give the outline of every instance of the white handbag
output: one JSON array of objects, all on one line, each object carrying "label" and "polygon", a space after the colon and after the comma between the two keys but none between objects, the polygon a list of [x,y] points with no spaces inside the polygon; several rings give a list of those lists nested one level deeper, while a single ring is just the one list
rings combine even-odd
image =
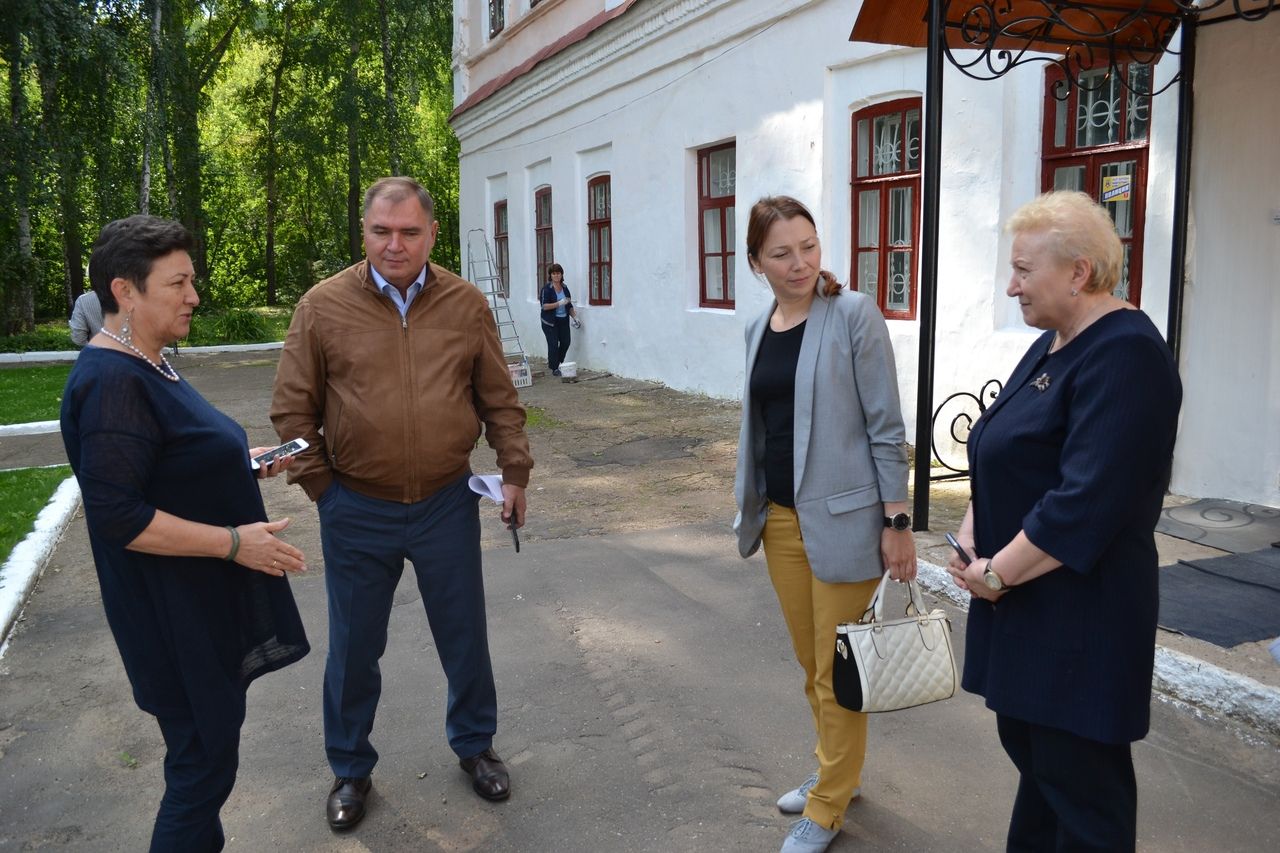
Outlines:
[{"label": "white handbag", "polygon": [[837,701],[842,707],[861,712],[883,712],[913,707],[949,698],[956,692],[957,675],[950,639],[950,624],[945,612],[938,608],[926,614],[918,585],[913,581],[908,582],[910,598],[903,618],[887,620],[882,619],[883,597],[890,576],[886,572],[860,622],[841,623],[836,630],[833,686]]}]

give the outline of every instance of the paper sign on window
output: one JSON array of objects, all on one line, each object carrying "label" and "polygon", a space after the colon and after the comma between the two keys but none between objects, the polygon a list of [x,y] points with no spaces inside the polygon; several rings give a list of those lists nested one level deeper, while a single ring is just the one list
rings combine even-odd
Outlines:
[{"label": "paper sign on window", "polygon": [[1127,201],[1131,200],[1132,175],[1115,175],[1113,176],[1103,176],[1102,181],[1102,188],[1101,199],[1102,203]]}]

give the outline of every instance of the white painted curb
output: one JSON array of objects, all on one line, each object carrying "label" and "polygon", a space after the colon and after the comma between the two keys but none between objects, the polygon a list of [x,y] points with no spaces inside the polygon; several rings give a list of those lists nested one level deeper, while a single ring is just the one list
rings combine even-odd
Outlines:
[{"label": "white painted curb", "polygon": [[[1273,737],[1280,737],[1280,690],[1188,655],[1157,645],[1155,649],[1155,666],[1153,676],[1153,689],[1180,701],[1244,724]],[[968,610],[969,597],[957,588],[941,566],[918,560],[918,582],[921,587],[954,603],[962,610]]]},{"label": "white painted curb", "polygon": [[[0,353],[0,364],[11,363],[63,362],[76,360],[79,350],[69,351],[42,351],[22,353]],[[252,344],[179,347],[178,355],[222,352],[243,352],[277,350],[283,348],[283,342],[268,342]]]},{"label": "white painted curb", "polygon": [[0,425],[0,437],[13,436],[46,434],[60,431],[60,422],[57,420]]},{"label": "white painted curb", "polygon": [[70,475],[55,491],[49,502],[37,517],[33,530],[15,546],[9,558],[0,569],[0,643],[0,656],[7,645],[9,631],[18,618],[27,599],[61,537],[79,505],[80,495],[76,478]]}]

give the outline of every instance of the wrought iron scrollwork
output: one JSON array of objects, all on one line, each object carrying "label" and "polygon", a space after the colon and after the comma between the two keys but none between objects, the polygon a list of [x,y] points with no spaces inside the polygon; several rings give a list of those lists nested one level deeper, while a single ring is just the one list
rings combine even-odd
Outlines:
[{"label": "wrought iron scrollwork", "polygon": [[[959,35],[964,45],[953,47],[950,39],[943,38],[943,48],[950,63],[963,73],[977,80],[997,79],[1016,67],[1033,62],[1060,66],[1067,84],[1056,96],[1065,98],[1073,85],[1091,91],[1110,82],[1104,77],[1092,86],[1080,81],[1081,70],[1102,67],[1116,68],[1125,63],[1154,64],[1163,53],[1178,54],[1166,46],[1179,23],[1230,3],[1236,16],[1245,20],[1262,20],[1280,4],[1280,0],[1170,0],[1157,10],[1149,0],[1143,0],[1126,13],[1112,4],[1087,0],[1040,0],[1038,11],[1027,13],[1027,3],[1016,9],[1012,0],[984,0],[975,4],[970,0],[942,0],[945,28]],[[1155,96],[1177,82],[1182,74],[1180,70],[1157,89],[1153,75],[1131,79],[1129,75],[1115,74],[1118,83],[1136,96]],[[1055,45],[1063,55],[1055,56],[1032,52],[1031,43]],[[977,51],[977,56],[958,56],[954,50]],[[953,17],[951,12],[957,2],[956,11],[963,13]]]},{"label": "wrought iron scrollwork", "polygon": [[[930,480],[937,481],[961,478],[968,475],[967,459],[964,453],[971,427],[1003,389],[1002,383],[995,378],[984,383],[976,394],[966,391],[953,393],[943,400],[933,414],[931,426],[931,448],[934,461],[947,472],[931,475]],[[940,425],[944,426],[952,444],[948,444],[946,456],[940,449],[938,438]],[[958,452],[952,445],[958,446]],[[949,423],[944,419],[950,417]]]}]

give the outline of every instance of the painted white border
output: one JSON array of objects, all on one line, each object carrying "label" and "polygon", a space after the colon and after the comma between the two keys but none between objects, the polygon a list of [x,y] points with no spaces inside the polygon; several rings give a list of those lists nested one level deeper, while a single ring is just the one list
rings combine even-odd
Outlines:
[{"label": "painted white border", "polygon": [[[75,361],[79,354],[79,350],[71,351],[44,351],[21,353],[0,353],[0,364],[17,363],[60,362]],[[203,346],[181,346],[177,354],[197,354],[215,352],[242,352],[276,350],[283,348],[283,341],[234,345],[230,344]]]},{"label": "painted white border", "polygon": [[47,504],[37,517],[33,530],[15,546],[8,559],[0,568],[0,641],[0,659],[7,648],[10,629],[17,620],[33,588],[79,505],[80,493],[76,477],[70,476],[60,484]]},{"label": "painted white border", "polygon": [[[1201,709],[1237,721],[1274,737],[1280,736],[1280,689],[1265,685],[1247,676],[1227,670],[1189,655],[1156,645],[1153,690]],[[918,564],[918,583],[922,588],[947,599],[963,610],[968,611],[968,597],[953,584],[945,570],[940,566],[920,560]]]}]

